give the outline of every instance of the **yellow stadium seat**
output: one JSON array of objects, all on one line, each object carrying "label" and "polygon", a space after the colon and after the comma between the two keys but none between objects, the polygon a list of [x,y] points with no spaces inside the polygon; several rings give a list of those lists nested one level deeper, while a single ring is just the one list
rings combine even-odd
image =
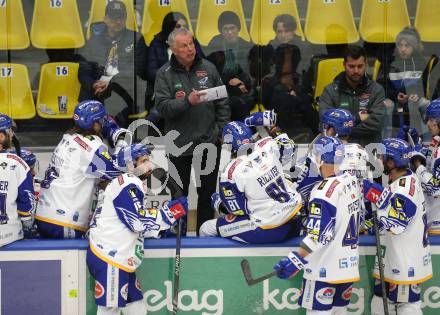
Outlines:
[{"label": "yellow stadium seat", "polygon": [[42,65],[41,70],[37,103],[37,111],[39,116],[43,118],[54,119],[61,119],[72,118],[74,109],[77,104],[80,88],[80,84],[77,77],[78,73],[79,63],[73,63],[63,62],[61,63],[49,63]]},{"label": "yellow stadium seat", "polygon": [[310,0],[308,2],[307,15],[305,25],[305,35],[308,41],[315,44],[336,44],[353,43],[359,41],[359,35],[356,28],[353,16],[350,0]]},{"label": "yellow stadium seat", "polygon": [[254,0],[252,18],[250,26],[250,34],[253,42],[259,45],[267,45],[269,41],[275,38],[275,33],[273,30],[273,20],[279,15],[284,14],[288,14],[292,15],[297,23],[296,35],[298,35],[303,40],[305,40],[296,4],[296,0]]},{"label": "yellow stadium seat", "polygon": [[84,46],[85,41],[84,38],[76,0],[35,0],[31,32],[31,41],[33,46],[42,49],[51,49],[78,48]]},{"label": "yellow stadium seat", "polygon": [[163,18],[170,12],[179,12],[183,14],[186,18],[188,22],[190,30],[193,32],[190,17],[188,11],[186,0],[145,0],[143,18],[142,27],[141,31],[144,37],[146,44],[149,45],[154,36],[161,31]]},{"label": "yellow stadium seat", "polygon": [[[110,0],[92,0],[91,8],[90,11],[90,15],[88,23],[87,33],[86,34],[88,40],[91,35],[90,25],[96,22],[102,22],[104,18],[105,14],[105,9],[107,4]],[[127,13],[126,28],[135,31],[139,30],[137,28],[135,13],[134,9],[133,0],[120,0],[126,5]]]},{"label": "yellow stadium seat", "polygon": [[405,27],[410,25],[410,22],[407,9],[406,0],[369,0],[367,1],[363,1],[362,10],[360,19],[359,30],[361,36],[364,41],[376,43],[393,43],[398,33]]},{"label": "yellow stadium seat", "polygon": [[202,46],[207,46],[212,38],[219,33],[218,28],[218,19],[221,13],[225,11],[231,11],[237,14],[240,20],[241,28],[239,35],[242,38],[249,41],[250,37],[248,32],[241,1],[233,0],[200,0],[196,30],[195,34],[197,39]]},{"label": "yellow stadium seat", "polygon": [[19,64],[14,64],[2,63],[0,66],[0,113],[6,114],[14,119],[29,119],[35,117],[35,107],[32,95],[27,68],[23,65]]},{"label": "yellow stadium seat", "polygon": [[24,49],[29,46],[29,39],[21,0],[16,0],[8,1],[0,0],[0,50]]},{"label": "yellow stadium seat", "polygon": [[440,31],[439,33],[440,25],[440,18],[439,20],[440,12],[440,4],[438,0],[419,0],[417,3],[417,7],[415,19],[415,28],[419,31],[422,41],[429,42],[440,42]]},{"label": "yellow stadium seat", "polygon": [[316,80],[314,98],[315,100],[320,96],[324,89],[326,85],[330,84],[338,74],[344,71],[343,62],[343,58],[335,58],[333,59],[329,59],[323,60],[318,63]]}]

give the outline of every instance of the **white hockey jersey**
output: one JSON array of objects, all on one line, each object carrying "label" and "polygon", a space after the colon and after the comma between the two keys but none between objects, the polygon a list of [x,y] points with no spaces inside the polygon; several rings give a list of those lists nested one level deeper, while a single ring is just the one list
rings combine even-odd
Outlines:
[{"label": "white hockey jersey", "polygon": [[21,158],[14,154],[2,151],[0,154],[0,247],[23,238],[23,232],[20,217],[26,217],[31,215],[35,209],[35,200],[32,177],[29,166]]},{"label": "white hockey jersey", "polygon": [[304,268],[304,279],[335,283],[345,283],[359,281],[359,257],[358,248],[360,217],[363,210],[363,204],[362,195],[357,178],[349,174],[343,174],[338,176],[333,176],[325,179],[314,187],[310,195],[309,208],[309,216],[307,220],[307,235],[303,240],[301,246],[312,252],[305,258],[308,262]]},{"label": "white hockey jersey", "polygon": [[145,200],[146,188],[140,179],[132,175],[127,174],[123,174],[111,182],[106,188],[104,193],[102,202],[96,210],[90,225],[89,240],[90,238],[90,248],[97,257],[111,265],[128,272],[134,272],[141,263],[144,256],[144,237],[157,237],[160,231],[171,227],[163,220],[162,213],[162,209],[147,209]]},{"label": "white hockey jersey", "polygon": [[[383,247],[383,261],[385,266],[384,273],[386,281],[395,284],[415,284],[424,282],[432,277],[432,272],[430,248],[428,238],[426,213],[424,202],[424,198],[419,179],[409,171],[406,176],[401,177],[392,183],[389,188],[393,195],[387,208],[378,212],[378,216],[381,223],[388,232],[381,236],[381,244]],[[374,277],[379,278],[377,258],[376,259]]]},{"label": "white hockey jersey", "polygon": [[294,217],[301,208],[302,204],[301,196],[293,189],[293,185],[285,178],[279,157],[280,157],[278,146],[272,138],[268,137],[262,139],[255,143],[254,150],[250,155],[237,158],[230,162],[220,176],[220,195],[223,203],[230,213],[239,215],[248,214],[250,218],[256,226],[265,229],[269,229],[277,227],[285,223]]},{"label": "white hockey jersey", "polygon": [[91,207],[95,186],[99,179],[110,179],[118,176],[121,172],[115,168],[113,159],[109,154],[106,147],[98,136],[84,136],[77,134],[65,134],[53,153],[44,179],[41,184],[39,200],[35,218],[39,220],[81,231],[87,230],[91,214]]},{"label": "white hockey jersey", "polygon": [[427,214],[427,218],[430,234],[440,234],[440,149],[438,146],[438,141],[434,140],[428,148],[428,155],[426,159],[426,167],[422,165],[419,166],[416,171],[417,176],[421,183],[425,197],[425,203]]}]

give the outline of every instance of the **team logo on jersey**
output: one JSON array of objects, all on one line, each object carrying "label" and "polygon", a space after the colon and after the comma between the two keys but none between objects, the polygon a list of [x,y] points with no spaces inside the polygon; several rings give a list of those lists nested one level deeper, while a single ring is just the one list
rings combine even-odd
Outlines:
[{"label": "team logo on jersey", "polygon": [[401,178],[399,181],[399,186],[404,187],[405,187],[406,183],[406,178]]},{"label": "team logo on jersey", "polygon": [[158,213],[158,210],[155,208],[149,208],[147,209],[150,216],[154,218],[156,218]]},{"label": "team logo on jersey", "polygon": [[128,283],[126,283],[121,287],[120,292],[121,295],[124,300],[127,300],[128,296]]},{"label": "team logo on jersey", "polygon": [[103,151],[102,153],[101,151],[101,156],[110,161],[112,160],[112,159],[107,151]]},{"label": "team logo on jersey", "polygon": [[184,91],[180,90],[181,91],[177,91],[175,94],[175,98],[178,99],[183,99],[185,97],[186,93]]},{"label": "team logo on jersey", "polygon": [[2,162],[1,164],[0,162],[0,168],[1,166],[3,170],[5,170],[8,164],[6,162]]},{"label": "team logo on jersey", "polygon": [[351,297],[352,293],[352,286],[351,286],[345,290],[342,294],[342,298],[347,301],[349,301]]},{"label": "team logo on jersey", "polygon": [[104,287],[102,286],[100,282],[96,280],[95,283],[95,299],[99,299],[100,298],[104,295],[105,291]]},{"label": "team logo on jersey", "polygon": [[320,185],[319,185],[317,189],[320,190],[322,190],[325,186],[328,180],[323,180]]},{"label": "team logo on jersey", "polygon": [[229,214],[224,217],[226,222],[230,223],[234,221],[236,217],[236,216],[232,214]]},{"label": "team logo on jersey", "polygon": [[311,205],[310,210],[310,214],[316,216],[321,216],[321,205],[319,203],[313,202]]},{"label": "team logo on jersey", "polygon": [[316,298],[320,304],[328,305],[332,304],[334,295],[335,293],[335,288],[325,287],[316,292]]}]

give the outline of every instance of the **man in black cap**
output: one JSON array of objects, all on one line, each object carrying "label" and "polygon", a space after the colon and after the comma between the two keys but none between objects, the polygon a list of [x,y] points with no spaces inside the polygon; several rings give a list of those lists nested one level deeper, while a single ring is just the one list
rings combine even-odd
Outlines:
[{"label": "man in black cap", "polygon": [[220,34],[214,37],[210,42],[205,53],[207,59],[213,63],[216,67],[221,76],[222,80],[225,84],[230,98],[231,115],[231,119],[241,121],[249,115],[250,111],[255,105],[255,101],[252,94],[252,83],[251,78],[248,72],[248,63],[247,59],[251,45],[250,43],[239,36],[241,25],[240,20],[237,14],[231,11],[225,11],[219,16],[218,23],[218,27]]},{"label": "man in black cap", "polygon": [[[108,112],[117,114],[115,118],[118,124],[126,127],[129,123],[128,116],[139,112],[136,105],[142,103],[142,91],[145,89],[136,87],[137,82],[134,69],[135,65],[135,59],[140,58],[145,58],[146,50],[136,49],[139,45],[135,44],[141,37],[137,32],[126,29],[127,12],[125,4],[121,1],[114,1],[108,3],[105,10],[104,21],[91,24],[91,38],[87,43],[82,54],[88,61],[80,63],[78,76],[81,86],[79,101],[90,99],[94,99],[103,102],[107,99],[106,106],[111,105],[118,104],[116,110],[110,108]],[[112,95],[112,91],[119,95],[126,104],[126,108],[119,108],[120,101],[113,99],[109,99]]]}]

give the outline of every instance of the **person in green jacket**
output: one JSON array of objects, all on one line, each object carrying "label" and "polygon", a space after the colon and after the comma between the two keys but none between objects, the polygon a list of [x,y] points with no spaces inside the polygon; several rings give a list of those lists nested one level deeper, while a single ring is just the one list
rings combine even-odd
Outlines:
[{"label": "person in green jacket", "polygon": [[327,109],[334,108],[348,109],[354,117],[354,127],[351,133],[349,141],[355,143],[365,146],[370,143],[380,143],[385,109],[384,101],[385,95],[383,87],[366,76],[366,52],[362,47],[354,45],[348,45],[345,51],[344,58],[344,65],[345,71],[336,76],[333,82],[326,86],[323,92],[319,98],[319,104],[320,118]]},{"label": "person in green jacket", "polygon": [[[169,36],[168,40],[172,53],[170,60],[157,71],[154,91],[156,108],[165,122],[165,132],[177,132],[178,136],[173,143],[183,151],[179,156],[168,154],[170,171],[175,168],[182,183],[184,196],[188,196],[188,187],[190,182],[191,166],[195,169],[198,199],[197,206],[197,231],[204,222],[214,217],[214,213],[210,206],[211,202],[210,197],[216,190],[220,153],[220,141],[223,127],[230,121],[230,110],[228,97],[211,101],[204,101],[205,89],[222,86],[223,83],[215,66],[208,61],[199,57],[196,53],[192,32],[184,28],[174,29]],[[215,146],[217,150],[215,157],[210,156],[208,150],[197,150],[196,147],[201,144]]]}]

